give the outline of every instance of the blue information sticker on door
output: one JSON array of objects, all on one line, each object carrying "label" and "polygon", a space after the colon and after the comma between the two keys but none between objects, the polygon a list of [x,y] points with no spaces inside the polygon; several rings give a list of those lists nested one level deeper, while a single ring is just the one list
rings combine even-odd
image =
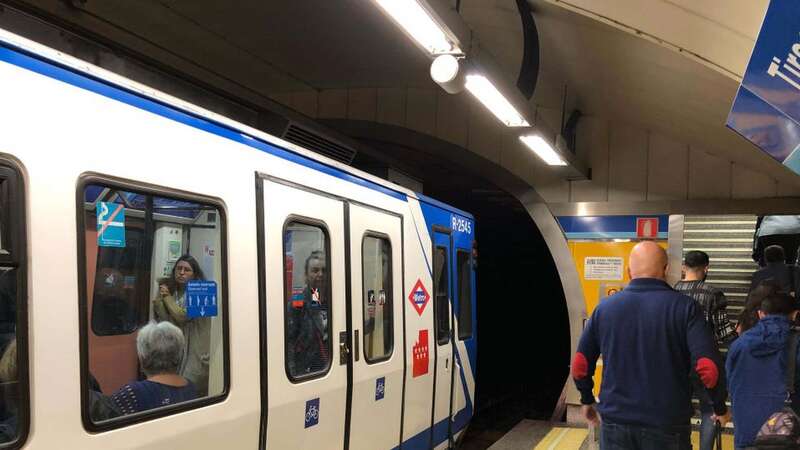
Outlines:
[{"label": "blue information sticker on door", "polygon": [[385,377],[381,377],[376,380],[376,384],[375,399],[377,401],[383,399],[385,394]]},{"label": "blue information sticker on door", "polygon": [[316,425],[319,423],[320,405],[320,399],[318,398],[306,401],[305,416],[305,429]]},{"label": "blue information sticker on door", "polygon": [[110,247],[125,248],[125,210],[124,205],[110,202],[97,202],[96,207],[97,229],[97,243],[99,247]]},{"label": "blue information sticker on door", "polygon": [[202,280],[189,280],[186,285],[186,301],[187,317],[191,318],[206,317],[212,317],[218,315],[218,304],[217,285],[214,281]]}]

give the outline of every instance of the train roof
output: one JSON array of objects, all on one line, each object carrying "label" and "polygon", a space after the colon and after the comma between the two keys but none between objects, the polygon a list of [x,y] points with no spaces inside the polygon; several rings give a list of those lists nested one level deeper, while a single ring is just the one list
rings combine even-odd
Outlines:
[{"label": "train roof", "polygon": [[383,193],[389,196],[403,200],[410,197],[468,218],[475,219],[471,214],[447,204],[303,148],[287,141],[142,84],[2,29],[0,29],[0,60],[93,92],[207,132],[236,141],[248,146]]}]

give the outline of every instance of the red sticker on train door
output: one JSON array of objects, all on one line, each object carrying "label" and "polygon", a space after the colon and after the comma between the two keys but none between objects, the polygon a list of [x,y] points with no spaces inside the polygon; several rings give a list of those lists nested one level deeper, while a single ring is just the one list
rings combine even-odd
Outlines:
[{"label": "red sticker on train door", "polygon": [[430,299],[430,296],[424,286],[421,280],[419,278],[411,291],[408,298],[413,306],[420,316],[421,316],[424,310]]},{"label": "red sticker on train door", "polygon": [[420,330],[419,332],[418,341],[413,345],[412,350],[413,354],[412,377],[415,378],[424,375],[428,373],[429,357],[428,330]]}]

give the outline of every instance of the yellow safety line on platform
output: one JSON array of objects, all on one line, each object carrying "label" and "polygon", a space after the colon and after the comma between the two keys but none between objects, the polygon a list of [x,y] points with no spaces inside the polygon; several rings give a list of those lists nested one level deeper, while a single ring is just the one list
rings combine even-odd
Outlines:
[{"label": "yellow safety line on platform", "polygon": [[[734,436],[730,434],[722,434],[722,446],[723,450],[734,450],[734,439],[733,441]],[[699,449],[699,433],[693,430],[691,438],[692,448],[695,449]]]},{"label": "yellow safety line on platform", "polygon": [[532,450],[578,450],[588,435],[588,429],[582,428],[553,428]]}]

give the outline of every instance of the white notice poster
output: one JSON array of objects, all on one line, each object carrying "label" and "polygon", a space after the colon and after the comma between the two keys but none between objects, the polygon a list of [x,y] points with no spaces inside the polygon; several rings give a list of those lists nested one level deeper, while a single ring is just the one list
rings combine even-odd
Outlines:
[{"label": "white notice poster", "polygon": [[585,257],[584,268],[584,279],[589,280],[613,280],[618,281],[623,279],[623,258],[619,257]]}]

